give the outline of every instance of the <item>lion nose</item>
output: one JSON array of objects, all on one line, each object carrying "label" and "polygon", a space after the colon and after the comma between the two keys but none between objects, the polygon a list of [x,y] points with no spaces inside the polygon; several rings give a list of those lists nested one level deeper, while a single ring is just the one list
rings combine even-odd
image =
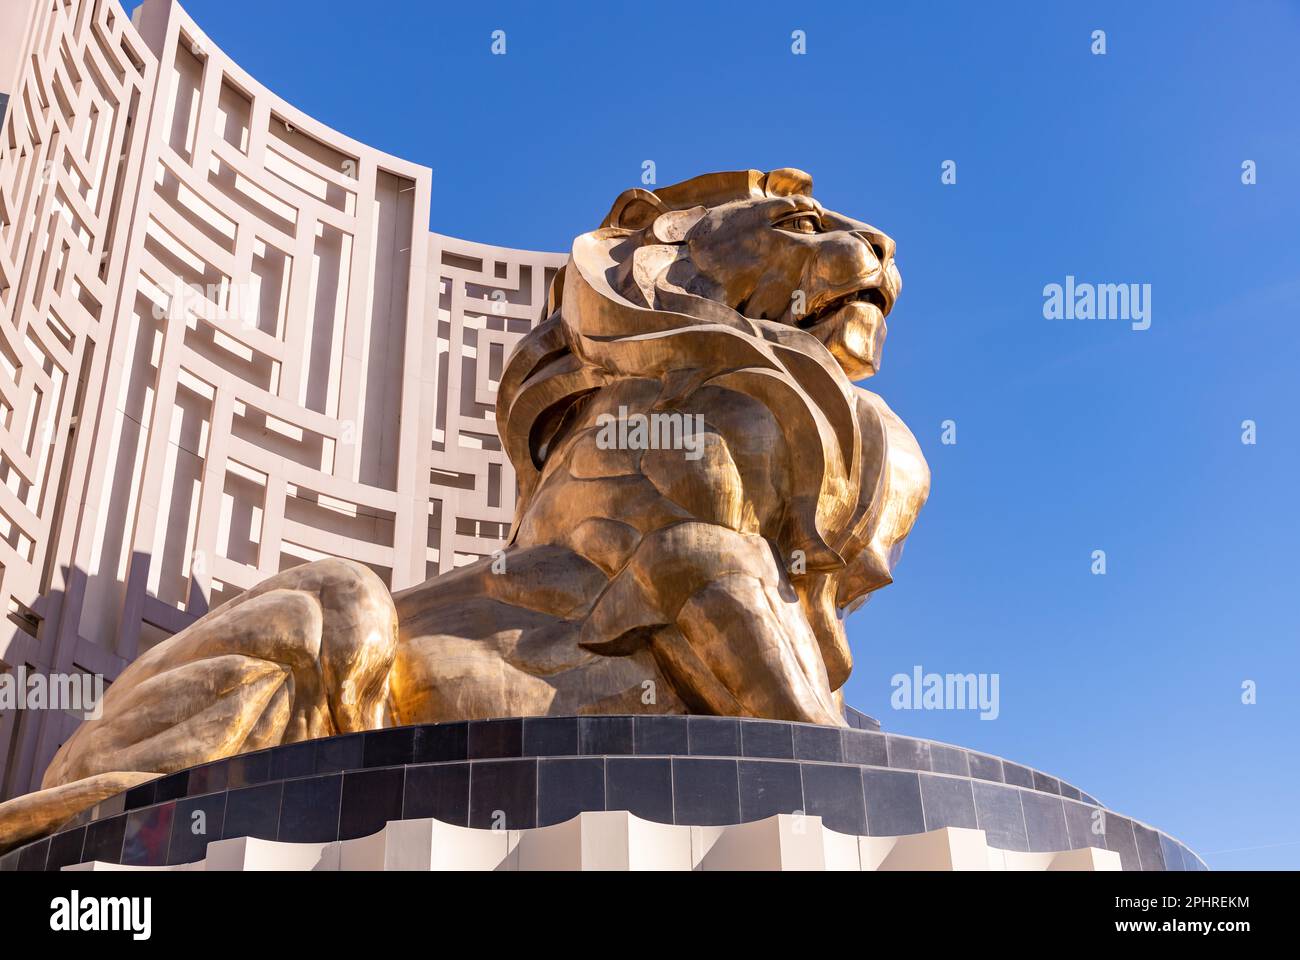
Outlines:
[{"label": "lion nose", "polygon": [[868,230],[864,231],[856,231],[857,235],[870,247],[882,266],[886,266],[895,257],[896,245],[892,238],[882,233]]}]

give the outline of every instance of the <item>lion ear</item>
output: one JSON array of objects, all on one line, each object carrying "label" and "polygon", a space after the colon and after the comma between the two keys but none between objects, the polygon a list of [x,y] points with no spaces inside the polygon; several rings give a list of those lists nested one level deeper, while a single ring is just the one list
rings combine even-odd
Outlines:
[{"label": "lion ear", "polygon": [[632,188],[621,194],[616,200],[601,225],[603,227],[615,227],[638,231],[649,225],[661,214],[667,212],[667,207],[659,198],[649,191],[638,188]]},{"label": "lion ear", "polygon": [[812,196],[812,176],[801,170],[794,168],[780,168],[769,172],[764,175],[762,187],[768,197],[799,195]]},{"label": "lion ear", "polygon": [[654,237],[658,242],[666,244],[677,244],[683,242],[687,234],[708,211],[704,206],[696,206],[688,209],[669,211],[662,214],[654,221],[652,230]]}]

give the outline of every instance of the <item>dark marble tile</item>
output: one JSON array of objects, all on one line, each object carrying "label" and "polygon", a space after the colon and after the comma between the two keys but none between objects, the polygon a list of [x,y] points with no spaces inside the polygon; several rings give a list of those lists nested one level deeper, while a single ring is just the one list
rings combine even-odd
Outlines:
[{"label": "dark marble tile", "polygon": [[792,759],[794,755],[792,725],[787,723],[752,720],[740,721],[742,756],[753,758]]},{"label": "dark marble tile", "polygon": [[404,788],[403,819],[422,819],[431,818],[454,825],[467,826],[469,821],[469,799],[470,767],[469,763],[443,763],[428,765],[413,765],[407,768]]},{"label": "dark marble tile", "polygon": [[692,756],[737,757],[741,754],[739,721],[731,718],[697,717],[693,716],[688,718],[689,751]]},{"label": "dark marble tile", "polygon": [[364,734],[358,733],[318,740],[315,761],[315,773],[322,774],[362,768],[364,758]]},{"label": "dark marble tile", "polygon": [[1181,871],[1185,870],[1181,847],[1169,838],[1163,834],[1159,834],[1158,839],[1162,854],[1163,863],[1166,869],[1172,871]]},{"label": "dark marble tile", "polygon": [[1004,777],[1004,782],[1010,785],[1033,788],[1033,774],[1030,769],[1006,760],[1002,761]]},{"label": "dark marble tile", "polygon": [[1058,796],[1048,796],[1032,791],[1025,791],[1021,797],[1030,852],[1057,852],[1071,849],[1063,807],[1063,802]]},{"label": "dark marble tile", "polygon": [[636,754],[643,755],[649,754],[669,756],[689,755],[688,718],[673,716],[651,716],[649,717],[637,717],[634,722],[634,745]]},{"label": "dark marble tile", "polygon": [[867,831],[861,772],[859,767],[818,763],[801,763],[804,798],[804,810],[807,815],[821,817],[825,828],[849,835],[865,835]]},{"label": "dark marble tile", "polygon": [[176,805],[173,801],[129,813],[126,820],[122,858],[124,864],[148,866],[161,866],[166,864]]},{"label": "dark marble tile", "polygon": [[502,720],[473,721],[468,724],[468,755],[470,759],[517,758],[522,755],[523,720],[519,719],[500,719]]},{"label": "dark marble tile", "polygon": [[633,751],[633,717],[581,717],[579,721],[579,750],[582,755],[631,755]]},{"label": "dark marble tile", "polygon": [[1133,824],[1126,818],[1107,812],[1104,820],[1106,848],[1120,854],[1123,871],[1141,871],[1141,864],[1134,835]]},{"label": "dark marble tile", "polygon": [[1142,870],[1147,871],[1164,871],[1166,867],[1157,831],[1134,822],[1132,826]]},{"label": "dark marble tile", "polygon": [[873,732],[858,730],[846,730],[841,732],[843,758],[845,762],[883,767],[888,766],[887,750],[885,735]]},{"label": "dark marble tile", "polygon": [[164,777],[156,781],[155,803],[160,803],[179,799],[185,797],[188,793],[189,770],[183,770]]},{"label": "dark marble tile", "polygon": [[45,870],[47,862],[50,844],[50,840],[46,838],[20,847],[16,870],[26,872],[39,872]]},{"label": "dark marble tile", "polygon": [[86,846],[86,827],[80,826],[70,830],[66,830],[49,838],[49,858],[45,863],[45,870],[58,870],[82,862],[82,848]]},{"label": "dark marble tile", "polygon": [[[280,780],[310,776],[315,773],[317,741],[310,740],[279,747],[271,751],[271,780]],[[194,795],[194,791],[190,790],[190,795]]]},{"label": "dark marble tile", "polygon": [[225,791],[203,796],[191,797],[178,801],[173,821],[167,861],[169,865],[192,863],[204,859],[208,843],[223,836],[223,821],[227,796]]},{"label": "dark marble tile", "polygon": [[56,871],[65,866],[69,866],[81,863],[86,831],[86,827],[83,826],[57,834],[51,838],[48,858],[46,866],[47,870]]},{"label": "dark marble tile", "polygon": [[1000,758],[982,754],[970,752],[968,756],[971,777],[992,782],[1003,782],[1003,764]]},{"label": "dark marble tile", "polygon": [[1021,800],[1021,791],[1011,787],[975,780],[972,784],[978,828],[985,831],[988,845],[999,849],[1023,852],[1028,851],[1028,842]]},{"label": "dark marble tile", "polygon": [[554,718],[544,717],[542,718],[526,718],[523,723],[523,755],[531,757],[554,756],[575,756],[579,754],[578,718]]},{"label": "dark marble tile", "polygon": [[887,740],[888,764],[891,768],[931,771],[930,743],[911,738],[888,735]]},{"label": "dark marble tile", "polygon": [[1081,793],[1077,788],[1063,781],[1059,781],[1060,793],[1065,798],[1077,801],[1081,799]]},{"label": "dark marble tile", "polygon": [[369,836],[382,830],[388,822],[403,819],[405,767],[387,767],[344,773],[343,778],[340,813],[337,839],[346,840]]},{"label": "dark marble tile", "polygon": [[[471,764],[470,803],[470,826],[491,829],[527,829],[536,825],[537,759],[516,759],[475,762]],[[472,730],[470,737],[472,747],[474,736]]]},{"label": "dark marble tile", "polygon": [[967,751],[947,745],[932,743],[930,747],[932,770],[937,773],[946,773],[966,777],[971,777]]},{"label": "dark marble tile", "polygon": [[99,861],[110,863],[120,863],[126,820],[123,814],[106,819],[96,821],[88,825],[82,855],[82,862]]},{"label": "dark marble tile", "polygon": [[1060,788],[1060,781],[1055,778],[1036,770],[1032,772],[1034,789],[1043,792],[1059,795],[1061,791]]},{"label": "dark marble tile", "polygon": [[741,760],[739,766],[740,822],[749,822],[764,819],[777,814],[793,814],[804,809],[800,764],[792,762],[757,760]]},{"label": "dark marble tile", "polygon": [[673,758],[672,763],[674,798],[674,823],[686,825],[722,825],[740,823],[737,760],[690,758]]},{"label": "dark marble tile", "polygon": [[189,796],[195,796],[225,791],[228,785],[228,760],[221,760],[191,769],[188,787]]},{"label": "dark marble tile", "polygon": [[606,762],[606,779],[607,787],[606,810],[626,810],[643,819],[661,823],[673,823],[673,786],[671,760],[665,758],[609,758]]},{"label": "dark marble tile", "polygon": [[968,779],[919,774],[925,829],[929,831],[944,827],[977,828],[977,822],[974,805],[972,782]]},{"label": "dark marble tile", "polygon": [[918,773],[892,770],[867,769],[862,770],[868,833],[873,836],[898,836],[925,832]]},{"label": "dark marble tile", "polygon": [[842,741],[842,728],[792,724],[794,755],[795,759],[831,762],[843,762]]},{"label": "dark marble tile", "polygon": [[331,842],[338,839],[342,774],[328,774],[322,776],[286,781],[284,785],[279,820],[277,839],[284,842]]},{"label": "dark marble tile", "polygon": [[129,791],[123,791],[105,799],[96,805],[92,819],[98,820],[116,816],[125,812],[125,799]]},{"label": "dark marble tile", "polygon": [[234,757],[227,759],[227,789],[236,789],[267,782],[271,778],[269,750]]},{"label": "dark marble tile", "polygon": [[468,759],[468,723],[446,723],[419,727],[415,736],[413,758],[414,764],[461,761]]},{"label": "dark marble tile", "polygon": [[1063,805],[1068,835],[1071,849],[1079,849],[1090,846],[1105,849],[1106,845],[1104,833],[1104,814],[1099,808],[1072,801],[1065,801]]},{"label": "dark marble tile", "polygon": [[277,839],[283,783],[273,782],[265,784],[229,791],[227,797],[222,825],[221,839],[244,837],[272,840]]},{"label": "dark marble tile", "polygon": [[545,826],[565,822],[585,811],[603,811],[605,807],[605,759],[601,757],[577,757],[558,759],[542,759],[538,761],[537,790],[537,826]]},{"label": "dark marble tile", "polygon": [[124,806],[124,811],[131,811],[151,805],[155,802],[155,794],[157,786],[157,780],[141,784],[126,791]]},{"label": "dark marble tile", "polygon": [[364,734],[363,745],[363,764],[365,768],[387,767],[403,765],[413,762],[416,728],[408,726],[382,730],[371,731]]},{"label": "dark marble tile", "polygon": [[848,723],[850,728],[876,731],[880,729],[880,724],[878,720],[854,708],[846,706],[844,712],[845,718]]}]

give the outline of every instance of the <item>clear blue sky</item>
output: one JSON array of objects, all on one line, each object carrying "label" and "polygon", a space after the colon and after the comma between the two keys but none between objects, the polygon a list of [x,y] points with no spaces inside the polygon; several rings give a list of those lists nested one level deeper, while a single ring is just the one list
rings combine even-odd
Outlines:
[{"label": "clear blue sky", "polygon": [[[652,159],[662,185],[709,170],[798,166],[814,174],[819,199],[894,235],[906,288],[891,318],[883,372],[870,383],[913,428],[933,469],[933,490],[893,584],[849,621],[857,661],[848,699],[895,730],[994,752],[1066,777],[1122,812],[1157,824],[1204,853],[1212,868],[1300,868],[1300,374],[1300,5],[1293,3],[608,3],[598,4],[187,0],[186,9],[237,62],[291,102],[342,132],[433,169],[433,230],[509,246],[556,250],[592,227]],[[889,677],[918,663],[928,671],[999,673],[1002,714],[891,711]],[[1152,327],[1135,332],[1124,321],[1044,320],[1042,288],[1069,275],[1093,282],[1152,284]],[[1090,54],[1092,30],[1106,30],[1107,55]],[[1258,444],[1241,444],[1242,420],[1258,422]],[[792,30],[807,31],[807,55],[790,53]],[[507,55],[489,53],[494,29],[506,30]],[[939,443],[945,419],[957,421],[957,445]],[[957,184],[940,183],[942,161],[957,161]],[[1107,575],[1089,572],[1095,549],[1107,551]],[[1242,161],[1256,161],[1258,184],[1241,184]],[[1258,683],[1257,704],[1241,704],[1242,681]]]}]

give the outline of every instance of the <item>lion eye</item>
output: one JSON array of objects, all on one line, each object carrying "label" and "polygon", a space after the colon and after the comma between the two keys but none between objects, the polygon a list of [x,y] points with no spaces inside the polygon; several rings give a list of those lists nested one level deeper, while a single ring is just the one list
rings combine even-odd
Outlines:
[{"label": "lion eye", "polygon": [[820,232],[821,224],[819,218],[810,214],[802,214],[782,221],[776,224],[779,229],[804,234],[814,234]]}]

